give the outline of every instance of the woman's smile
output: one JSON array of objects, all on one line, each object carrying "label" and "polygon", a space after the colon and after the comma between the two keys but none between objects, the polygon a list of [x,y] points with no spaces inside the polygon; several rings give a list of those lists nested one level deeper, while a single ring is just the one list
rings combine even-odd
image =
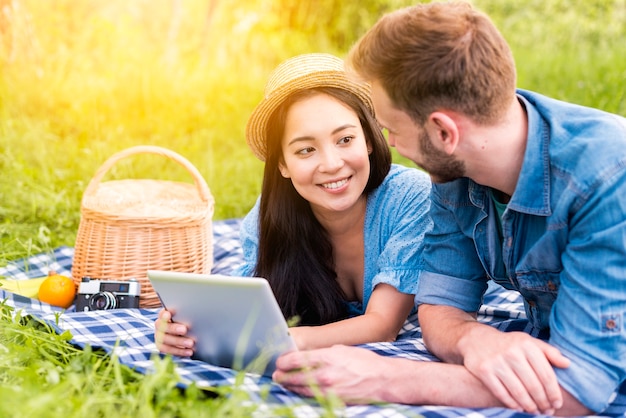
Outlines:
[{"label": "woman's smile", "polygon": [[344,188],[348,183],[351,177],[349,177],[343,179],[329,182],[321,184],[321,185],[324,189],[331,190],[337,190],[341,189],[343,190]]}]

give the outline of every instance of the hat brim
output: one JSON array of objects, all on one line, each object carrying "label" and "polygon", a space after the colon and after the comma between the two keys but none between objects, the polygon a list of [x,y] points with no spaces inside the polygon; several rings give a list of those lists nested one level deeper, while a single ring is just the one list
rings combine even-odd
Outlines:
[{"label": "hat brim", "polygon": [[373,114],[373,107],[370,96],[370,89],[368,84],[354,81],[349,79],[344,71],[318,71],[291,80],[275,89],[256,106],[247,123],[246,130],[246,141],[253,152],[260,160],[265,161],[267,157],[267,127],[269,119],[278,107],[292,94],[298,91],[322,87],[330,87],[344,90],[356,95],[359,99],[363,101]]}]

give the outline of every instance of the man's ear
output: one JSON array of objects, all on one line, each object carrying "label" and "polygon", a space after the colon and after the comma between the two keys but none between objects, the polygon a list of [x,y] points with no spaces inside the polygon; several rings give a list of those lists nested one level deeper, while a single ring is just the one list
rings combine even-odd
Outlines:
[{"label": "man's ear", "polygon": [[431,134],[431,138],[435,141],[438,148],[450,155],[454,152],[458,145],[460,137],[459,128],[455,120],[446,113],[441,111],[437,111],[430,114],[427,121],[428,130]]}]

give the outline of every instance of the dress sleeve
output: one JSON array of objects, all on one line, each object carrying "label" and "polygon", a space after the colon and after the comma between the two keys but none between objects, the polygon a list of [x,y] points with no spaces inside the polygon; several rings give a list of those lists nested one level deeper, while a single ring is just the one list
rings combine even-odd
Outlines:
[{"label": "dress sleeve", "polygon": [[[401,292],[409,294],[415,294],[417,279],[422,267],[421,256],[425,232],[431,227],[429,212],[430,179],[423,171],[413,168],[402,167],[394,165],[386,180],[371,196],[368,206],[368,222],[365,233],[365,256],[366,274],[364,286],[364,306],[366,306],[372,291],[377,284],[384,283],[393,286]],[[369,276],[372,282],[367,283]]]},{"label": "dress sleeve", "polygon": [[244,260],[243,264],[234,269],[230,274],[233,276],[253,276],[257,258],[259,241],[258,226],[259,211],[260,199],[257,200],[254,206],[243,219],[240,228],[240,242],[242,249]]}]

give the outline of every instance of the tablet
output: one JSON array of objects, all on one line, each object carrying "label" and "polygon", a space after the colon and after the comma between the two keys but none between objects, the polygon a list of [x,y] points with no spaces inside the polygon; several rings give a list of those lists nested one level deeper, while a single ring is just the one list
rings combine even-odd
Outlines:
[{"label": "tablet", "polygon": [[270,376],[274,370],[276,358],[284,352],[297,350],[296,345],[289,333],[288,326],[268,282],[263,278],[230,276],[211,274],[200,274],[166,271],[148,270],[148,277],[166,309],[172,312],[174,321],[183,323],[189,327],[188,335],[196,340],[193,358],[215,365]]}]

